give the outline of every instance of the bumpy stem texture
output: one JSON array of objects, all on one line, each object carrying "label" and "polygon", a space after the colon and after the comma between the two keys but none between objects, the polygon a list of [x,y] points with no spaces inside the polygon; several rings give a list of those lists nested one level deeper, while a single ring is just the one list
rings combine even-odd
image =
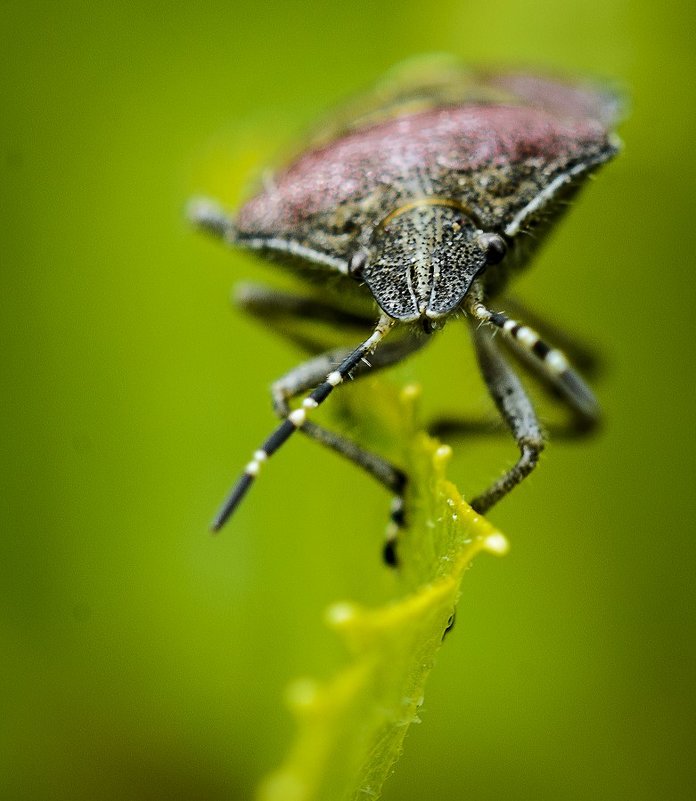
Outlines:
[{"label": "bumpy stem texture", "polygon": [[410,386],[399,392],[375,381],[354,390],[370,394],[372,413],[381,430],[389,430],[401,444],[401,459],[410,477],[407,496],[408,526],[400,533],[398,595],[386,606],[368,609],[351,602],[337,602],[327,612],[328,625],[339,633],[349,652],[349,663],[328,682],[298,681],[289,689],[288,698],[297,722],[297,735],[281,767],[263,781],[258,793],[259,801],[332,801],[376,799],[401,752],[409,725],[417,719],[427,680],[460,595],[463,576],[475,555],[484,550],[498,555],[507,552],[507,539],[465,503],[454,485],[444,478],[449,449],[418,430],[414,409],[417,390]]}]

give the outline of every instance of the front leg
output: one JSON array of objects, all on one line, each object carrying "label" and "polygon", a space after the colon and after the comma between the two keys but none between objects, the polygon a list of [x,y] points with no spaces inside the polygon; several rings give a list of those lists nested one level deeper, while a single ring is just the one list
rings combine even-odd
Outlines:
[{"label": "front leg", "polygon": [[[274,330],[312,353],[317,353],[321,350],[319,337],[307,334],[301,325],[307,321],[327,323],[337,330],[364,329],[372,322],[366,314],[344,309],[336,303],[309,296],[300,296],[253,284],[243,284],[236,288],[235,300],[241,309],[267,324]],[[300,430],[306,435],[351,461],[369,474],[394,495],[383,553],[384,561],[391,566],[398,564],[396,554],[398,533],[405,523],[403,494],[407,478],[402,471],[383,458],[361,447],[346,437],[331,431],[311,421],[306,421]],[[348,355],[350,349],[338,348],[322,353],[295,368],[272,385],[273,408],[282,420],[291,414],[290,400],[315,386],[331,369]],[[429,342],[429,337],[410,334],[400,339],[384,343],[370,358],[370,363],[361,362],[351,374],[352,379],[357,379],[369,369],[374,371],[391,365],[407,357]]]},{"label": "front leg", "polygon": [[265,462],[277,452],[297,430],[305,426],[308,416],[331,395],[334,390],[362,363],[367,363],[367,357],[373,353],[387,334],[394,327],[395,321],[386,315],[382,315],[370,336],[348,353],[338,366],[323,374],[323,379],[303,398],[301,406],[289,413],[283,421],[254,452],[252,458],[240,476],[211,524],[212,531],[217,531],[223,526],[246,495]]},{"label": "front leg", "polygon": [[[403,495],[407,479],[403,471],[382,457],[368,451],[346,437],[326,429],[309,420],[299,429],[306,435],[348,459],[372,476],[395,496],[391,507],[390,522],[387,528],[383,557],[387,565],[394,566],[398,563],[396,550],[398,533],[404,524]],[[274,409],[280,418],[286,419],[291,413],[289,401],[314,385],[348,354],[348,350],[336,349],[316,357],[298,366],[274,383],[272,389]],[[351,375],[356,380],[368,371],[382,369],[403,359],[422,346],[429,339],[422,337],[408,336],[403,339],[385,343],[380,350],[375,351],[369,363],[360,362]]]},{"label": "front leg", "polygon": [[522,481],[534,468],[538,462],[538,457],[544,446],[542,431],[534,409],[519,379],[502,356],[494,342],[492,333],[485,327],[476,328],[472,326],[473,337],[480,369],[491,396],[520,448],[520,456],[516,464],[490,487],[471,501],[471,507],[483,514]]},{"label": "front leg", "polygon": [[[599,406],[591,390],[560,349],[555,345],[550,345],[530,326],[512,319],[507,314],[489,309],[480,300],[481,293],[474,291],[465,306],[469,314],[491,330],[500,332],[501,337],[495,344],[500,344],[516,358],[540,387],[556,402],[560,402],[569,411],[569,419],[560,423],[547,425],[546,429],[554,437],[575,438],[586,435],[596,430],[600,420]],[[428,430],[436,436],[467,436],[498,433],[487,421],[446,418],[434,420]],[[562,342],[585,363],[596,367],[596,362],[592,362],[589,350],[583,346],[573,345],[570,336],[559,332]]]}]

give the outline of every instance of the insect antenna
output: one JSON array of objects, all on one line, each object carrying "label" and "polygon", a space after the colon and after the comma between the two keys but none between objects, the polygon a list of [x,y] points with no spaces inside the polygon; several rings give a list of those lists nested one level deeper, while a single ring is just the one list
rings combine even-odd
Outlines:
[{"label": "insect antenna", "polygon": [[286,442],[295,431],[304,425],[310,412],[321,404],[338,385],[342,383],[352,370],[370,354],[393,326],[395,321],[387,315],[383,315],[369,338],[359,345],[342,361],[338,367],[327,375],[324,381],[303,399],[300,407],[289,413],[288,417],[279,425],[255,452],[218,512],[211,524],[211,530],[217,532],[225,524],[247,493],[260,471],[262,464]]},{"label": "insect antenna", "polygon": [[563,352],[547,344],[535,330],[509,317],[502,312],[490,310],[474,296],[467,305],[467,311],[476,319],[501,331],[507,336],[533,361],[539,365],[543,373],[567,395],[571,397],[581,412],[589,417],[595,417],[597,413],[597,402],[592,392],[575,370],[573,370]]}]

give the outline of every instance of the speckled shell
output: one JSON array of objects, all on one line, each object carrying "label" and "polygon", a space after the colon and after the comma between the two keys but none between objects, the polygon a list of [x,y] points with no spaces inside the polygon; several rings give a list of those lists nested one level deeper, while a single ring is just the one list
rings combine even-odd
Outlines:
[{"label": "speckled shell", "polygon": [[338,207],[354,209],[364,217],[373,213],[375,223],[405,201],[421,196],[439,196],[462,200],[485,230],[503,230],[507,222],[557,176],[577,164],[602,162],[614,152],[605,128],[594,120],[561,120],[540,109],[510,106],[476,106],[430,110],[383,122],[367,129],[353,132],[317,150],[305,154],[274,179],[274,186],[245,204],[238,217],[239,232],[270,235],[295,235],[307,225],[332,228]]},{"label": "speckled shell", "polygon": [[[500,275],[527,260],[529,248],[514,248],[514,240],[521,231],[543,230],[562,208],[560,202],[575,191],[593,169],[610,159],[617,152],[617,140],[609,131],[618,107],[615,96],[581,85],[572,85],[537,76],[518,73],[475,74],[450,64],[421,74],[421,79],[400,75],[378,88],[372,100],[331,126],[239,210],[236,221],[239,243],[280,255],[286,253],[347,275],[355,252],[364,251],[368,262],[361,276],[384,309],[398,319],[411,320],[430,309],[434,318],[453,309],[485,265],[472,249],[460,267],[449,272],[458,289],[448,293],[443,279],[441,297],[432,280],[420,295],[411,287],[418,275],[408,276],[408,299],[405,278],[397,274],[398,253],[390,253],[391,268],[375,254],[375,240],[387,235],[384,222],[405,206],[442,199],[444,209],[458,209],[459,223],[449,211],[447,223],[470,231],[467,243],[480,231],[503,234],[511,247],[511,256],[499,271]],[[409,250],[439,245],[422,224],[410,221],[411,229],[421,231],[424,241],[402,245],[400,258],[408,259]],[[401,281],[401,292],[388,299],[388,283]]]}]

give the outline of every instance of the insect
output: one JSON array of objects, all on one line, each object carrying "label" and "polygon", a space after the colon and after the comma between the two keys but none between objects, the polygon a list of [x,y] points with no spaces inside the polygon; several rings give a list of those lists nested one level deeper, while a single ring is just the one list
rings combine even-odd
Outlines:
[{"label": "insect", "polygon": [[228,520],[270,457],[298,430],[343,455],[371,474],[395,496],[385,558],[395,563],[395,533],[403,518],[403,496],[407,478],[397,466],[312,421],[312,414],[343,382],[392,365],[421,348],[451,318],[468,322],[484,382],[521,452],[516,463],[471,502],[476,511],[486,512],[534,469],[544,444],[541,426],[526,392],[504,353],[511,350],[587,427],[597,419],[598,408],[593,394],[561,350],[543,339],[531,326],[510,318],[495,302],[506,308],[505,290],[510,278],[527,264],[540,242],[593,172],[616,155],[620,142],[612,131],[620,106],[615,94],[584,83],[570,83],[531,73],[471,71],[452,61],[441,59],[398,67],[368,96],[338,116],[233,216],[212,201],[194,200],[189,214],[196,225],[235,247],[247,248],[291,268],[307,282],[308,294],[302,298],[257,286],[246,287],[238,297],[241,307],[279,327],[299,316],[365,332],[358,346],[317,353],[273,384],[273,408],[282,421],[254,453],[211,525],[216,531]]}]

